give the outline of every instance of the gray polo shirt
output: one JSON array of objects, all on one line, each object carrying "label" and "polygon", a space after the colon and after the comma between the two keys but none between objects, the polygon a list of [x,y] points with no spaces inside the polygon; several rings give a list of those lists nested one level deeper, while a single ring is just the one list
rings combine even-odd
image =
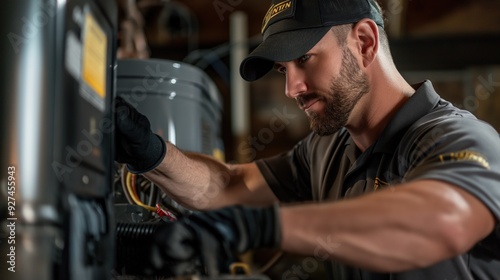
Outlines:
[{"label": "gray polo shirt", "polygon": [[[393,185],[420,179],[432,179],[445,181],[460,187],[470,192],[486,205],[500,222],[500,139],[497,132],[488,124],[475,118],[471,113],[457,108],[448,102],[440,98],[434,90],[430,81],[426,81],[418,86],[416,92],[403,106],[389,123],[375,144],[362,153],[357,148],[345,128],[330,136],[319,136],[313,133],[300,142],[290,151],[274,157],[256,161],[257,165],[276,196],[281,202],[330,201],[357,196]],[[325,263],[331,279],[444,279],[500,279],[500,225],[496,230],[487,238],[478,244],[468,253],[424,269],[392,274],[378,274],[350,267],[334,261]]]}]

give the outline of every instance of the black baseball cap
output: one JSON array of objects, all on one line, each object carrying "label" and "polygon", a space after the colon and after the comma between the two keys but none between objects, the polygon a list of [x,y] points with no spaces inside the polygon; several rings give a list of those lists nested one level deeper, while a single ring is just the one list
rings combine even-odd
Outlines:
[{"label": "black baseball cap", "polygon": [[308,52],[328,31],[332,26],[358,22],[362,19],[367,18],[372,19],[377,25],[384,27],[383,19],[377,4],[374,0],[272,0],[272,3],[264,18],[261,31],[263,40],[258,47],[243,60],[240,66],[240,74],[246,81],[253,81],[259,79],[271,70],[277,61],[284,62],[296,59]]}]

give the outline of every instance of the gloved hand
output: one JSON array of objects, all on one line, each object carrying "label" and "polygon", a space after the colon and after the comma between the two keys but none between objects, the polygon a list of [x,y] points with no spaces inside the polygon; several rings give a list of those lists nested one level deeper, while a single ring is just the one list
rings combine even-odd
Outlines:
[{"label": "gloved hand", "polygon": [[151,266],[147,269],[149,274],[153,273],[157,275],[174,276],[193,274],[198,264],[205,268],[201,273],[212,277],[229,270],[230,263],[236,260],[237,255],[256,248],[274,248],[280,245],[281,236],[278,210],[277,206],[262,208],[252,208],[241,206],[232,206],[223,209],[194,214],[173,222],[166,223],[155,233],[150,253],[150,260]]},{"label": "gloved hand", "polygon": [[147,117],[140,113],[121,97],[116,97],[115,102],[115,118],[116,122],[115,141],[115,160],[120,163],[126,163],[129,170],[133,173],[142,173],[150,171],[157,167],[161,162],[165,156],[166,152],[166,145],[163,139],[151,131],[150,123]]}]

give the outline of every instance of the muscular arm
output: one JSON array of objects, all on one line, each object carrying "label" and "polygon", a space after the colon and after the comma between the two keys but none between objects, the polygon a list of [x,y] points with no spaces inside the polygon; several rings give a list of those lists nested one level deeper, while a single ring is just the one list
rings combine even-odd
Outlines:
[{"label": "muscular arm", "polygon": [[308,205],[288,207],[281,210],[282,239],[282,248],[290,252],[311,255],[320,260],[333,258],[360,268],[383,272],[394,272],[425,267],[466,252],[477,242],[488,235],[493,229],[495,222],[492,213],[473,196],[462,189],[443,182],[427,180],[410,183],[378,192],[358,198],[335,203],[327,203],[319,205]]},{"label": "muscular arm", "polygon": [[254,163],[233,165],[226,165],[208,156],[192,153],[183,153],[171,144],[167,142],[167,153],[161,164],[154,170],[143,175],[156,184],[176,201],[186,207],[197,210],[207,210],[235,204],[262,205],[269,205],[277,200]]}]

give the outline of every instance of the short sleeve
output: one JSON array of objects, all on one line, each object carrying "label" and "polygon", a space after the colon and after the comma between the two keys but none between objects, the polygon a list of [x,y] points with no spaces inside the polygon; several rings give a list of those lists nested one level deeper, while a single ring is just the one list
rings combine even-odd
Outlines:
[{"label": "short sleeve", "polygon": [[[406,150],[403,154],[407,155],[409,169],[403,180],[408,181],[419,179],[431,179],[444,181],[462,188],[471,193],[486,205],[500,222],[500,138],[497,132],[489,125],[477,119],[453,116],[424,125],[417,129],[409,136],[402,139],[407,142]],[[498,238],[500,239],[500,232],[497,227]]]},{"label": "short sleeve", "polygon": [[309,147],[311,136],[309,136],[295,145],[293,149],[289,151],[273,157],[257,160],[256,164],[274,193],[281,202],[291,202],[308,201],[312,200],[312,196],[310,174],[310,166],[308,158],[309,152]]}]

